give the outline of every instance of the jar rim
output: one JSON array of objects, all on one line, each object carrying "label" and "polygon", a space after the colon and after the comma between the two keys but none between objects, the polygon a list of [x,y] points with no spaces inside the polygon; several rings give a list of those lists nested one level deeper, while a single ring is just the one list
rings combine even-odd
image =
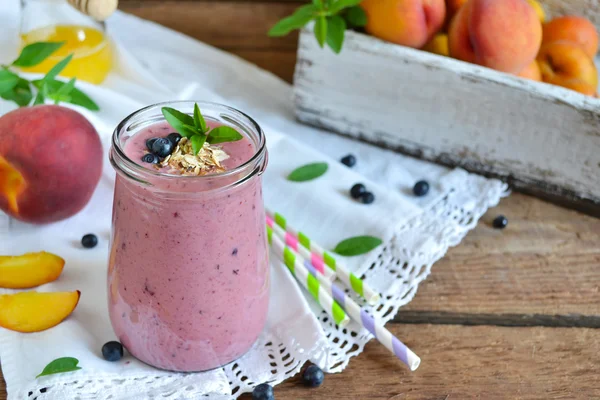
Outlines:
[{"label": "jar rim", "polygon": [[[138,177],[151,177],[163,180],[184,180],[188,182],[200,181],[204,179],[217,179],[230,177],[250,169],[250,172],[256,170],[255,166],[266,160],[266,140],[264,132],[258,123],[251,117],[245,113],[232,107],[222,104],[213,102],[186,100],[181,100],[177,101],[169,101],[152,104],[135,111],[127,116],[118,124],[113,133],[111,143],[110,160],[114,168],[118,171],[124,172],[122,166],[126,166],[128,171],[127,175],[135,174],[134,179],[139,180]],[[133,160],[126,155],[119,140],[120,133],[124,131],[137,116],[149,110],[166,106],[172,106],[183,105],[187,106],[194,105],[196,102],[200,108],[218,108],[230,118],[235,119],[237,115],[245,119],[255,133],[259,140],[248,138],[254,142],[256,148],[254,154],[248,160],[236,167],[222,172],[212,174],[195,176],[193,175],[178,175],[170,174],[146,168]],[[248,177],[245,173],[240,180],[244,180]],[[231,184],[239,183],[238,179]],[[262,173],[264,166],[258,172]],[[210,118],[210,114],[206,115]]]}]

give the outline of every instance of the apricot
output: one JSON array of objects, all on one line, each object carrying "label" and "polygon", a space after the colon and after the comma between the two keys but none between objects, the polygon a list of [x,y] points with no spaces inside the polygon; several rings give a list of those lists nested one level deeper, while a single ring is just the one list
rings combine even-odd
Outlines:
[{"label": "apricot", "polygon": [[21,289],[35,287],[56,280],[62,272],[65,262],[61,257],[47,252],[39,252],[37,253],[28,253],[18,256],[0,256],[0,287],[4,288]]},{"label": "apricot", "polygon": [[72,292],[50,292],[46,293],[34,292],[23,292],[15,294],[5,295],[0,295],[0,326],[10,330],[26,333],[43,331],[57,325],[69,316],[77,306],[80,296],[79,290]]},{"label": "apricot", "polygon": [[528,79],[536,81],[542,81],[542,78],[540,68],[537,62],[538,61],[534,61],[528,65],[525,69],[520,72],[517,76]]},{"label": "apricot", "polygon": [[543,44],[559,41],[569,41],[577,43],[583,48],[589,57],[594,58],[598,49],[598,34],[594,25],[586,18],[573,16],[567,16],[556,18],[549,22],[543,26]]},{"label": "apricot", "polygon": [[447,34],[441,33],[437,33],[423,48],[423,50],[429,52],[436,54],[445,56],[449,56],[448,45],[448,38]]},{"label": "apricot", "polygon": [[524,0],[470,0],[462,7],[452,21],[449,31],[449,51],[451,56],[461,60],[477,64],[505,72],[517,74],[530,64],[535,58],[540,47],[542,36],[541,24],[533,8]]},{"label": "apricot", "polygon": [[88,202],[101,176],[103,152],[100,139],[94,127],[79,113],[70,109],[53,105],[42,105],[17,109],[0,117],[0,209],[15,218],[26,222],[37,223],[46,223],[61,220],[73,215],[82,209]]},{"label": "apricot", "polygon": [[543,7],[539,1],[535,0],[527,0],[529,4],[533,7],[540,21],[540,22],[544,23],[546,19],[546,15]]},{"label": "apricot", "polygon": [[538,55],[537,59],[541,72],[543,81],[549,83],[571,89],[587,95],[593,95],[596,93],[598,82],[597,70],[593,60],[586,52],[583,48],[576,43],[565,41],[559,41],[543,45]]},{"label": "apricot", "polygon": [[365,27],[366,32],[383,40],[414,48],[422,48],[443,25],[445,17],[445,0],[363,0],[360,5],[367,15],[368,21]]}]

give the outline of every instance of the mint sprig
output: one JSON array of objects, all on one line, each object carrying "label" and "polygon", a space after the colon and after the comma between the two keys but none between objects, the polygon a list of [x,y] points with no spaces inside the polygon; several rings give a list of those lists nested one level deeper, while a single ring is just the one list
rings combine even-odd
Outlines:
[{"label": "mint sprig", "polygon": [[169,124],[180,134],[190,140],[194,154],[197,155],[200,151],[205,143],[214,144],[237,141],[244,137],[236,130],[227,126],[221,126],[211,129],[207,124],[203,116],[197,103],[195,103],[194,108],[193,117],[187,114],[170,107],[162,107],[161,110],[163,115]]},{"label": "mint sprig", "polygon": [[359,236],[346,239],[337,244],[333,251],[338,254],[349,257],[361,255],[369,252],[382,244],[384,242],[379,238],[371,236]]},{"label": "mint sprig", "polygon": [[54,100],[55,104],[62,102],[78,105],[93,111],[99,110],[98,105],[86,95],[75,87],[75,77],[66,83],[56,79],[56,78],[73,58],[73,54],[69,55],[52,67],[45,76],[41,79],[31,81],[19,76],[17,72],[13,71],[12,67],[30,67],[40,64],[62,46],[66,42],[37,42],[25,46],[16,60],[9,65],[1,65],[0,70],[0,97],[6,100],[15,102],[20,107],[31,105],[45,104],[46,99]]},{"label": "mint sprig", "polygon": [[315,36],[320,47],[324,47],[325,43],[336,53],[340,53],[342,48],[347,27],[361,27],[366,25],[367,21],[367,17],[364,11],[359,5],[362,0],[313,0],[311,4],[304,5],[300,7],[291,15],[281,20],[277,23],[269,30],[268,35],[272,37],[284,36],[297,29],[300,29],[311,21],[315,20],[314,31]]}]

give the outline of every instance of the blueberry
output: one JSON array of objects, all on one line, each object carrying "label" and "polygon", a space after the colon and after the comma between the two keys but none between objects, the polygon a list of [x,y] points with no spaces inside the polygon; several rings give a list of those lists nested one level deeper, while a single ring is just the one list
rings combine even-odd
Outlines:
[{"label": "blueberry", "polygon": [[255,387],[252,393],[252,400],[273,400],[275,399],[273,389],[269,384],[264,383]]},{"label": "blueberry", "polygon": [[81,240],[81,243],[84,248],[94,248],[98,243],[98,239],[96,235],[91,233],[83,236]]},{"label": "blueberry", "polygon": [[429,184],[427,181],[421,180],[416,183],[413,188],[413,193],[417,196],[419,197],[424,196],[428,193],[429,189]]},{"label": "blueberry", "polygon": [[352,198],[356,199],[360,198],[360,196],[366,192],[366,189],[365,185],[361,183],[356,183],[358,184],[353,185],[350,191],[350,194]]},{"label": "blueberry", "polygon": [[148,153],[144,155],[141,160],[146,163],[155,164],[157,164],[159,161],[159,157],[154,154],[150,153]]},{"label": "blueberry", "polygon": [[152,147],[153,143],[159,138],[151,138],[147,140],[146,141],[146,148],[150,151],[152,151]]},{"label": "blueberry", "polygon": [[167,137],[171,142],[174,148],[177,144],[178,144],[182,137],[179,133],[173,132],[174,133],[170,133]]},{"label": "blueberry", "polygon": [[157,138],[152,144],[152,153],[160,157],[165,157],[172,153],[173,148],[173,144],[172,143],[169,139],[165,138]]},{"label": "blueberry", "polygon": [[123,352],[124,352],[122,344],[116,341],[110,341],[103,345],[102,350],[102,354],[105,360],[113,362],[118,361],[123,357]]},{"label": "blueberry", "polygon": [[507,218],[505,216],[501,215],[500,215],[493,220],[493,227],[497,229],[503,229],[507,226],[508,222]]},{"label": "blueberry", "polygon": [[303,372],[302,380],[305,386],[312,387],[318,387],[323,383],[324,379],[324,373],[319,367],[315,365],[311,365]]},{"label": "blueberry", "polygon": [[370,204],[374,202],[375,198],[374,194],[370,192],[365,192],[360,196],[359,201],[364,204]]},{"label": "blueberry", "polygon": [[354,155],[350,154],[348,155],[347,155],[341,159],[341,163],[349,167],[353,167],[356,163],[356,158]]}]

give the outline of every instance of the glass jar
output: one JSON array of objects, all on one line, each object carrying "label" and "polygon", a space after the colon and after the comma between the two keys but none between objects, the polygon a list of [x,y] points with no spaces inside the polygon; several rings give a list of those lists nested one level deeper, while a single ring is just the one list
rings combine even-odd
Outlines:
[{"label": "glass jar", "polygon": [[22,47],[35,42],[47,41],[56,42],[65,41],[64,45],[41,63],[35,66],[21,69],[27,72],[46,73],[56,64],[70,54],[73,54],[73,58],[59,76],[79,79],[96,84],[102,83],[112,68],[112,50],[105,29],[105,24],[94,19],[78,11],[64,0],[21,0],[21,41]]},{"label": "glass jar", "polygon": [[146,127],[165,121],[160,107],[168,106],[192,115],[194,103],[185,101],[153,105],[135,112],[120,123],[113,134],[110,160],[117,173],[113,207],[113,216],[108,275],[108,290],[110,319],[117,336],[130,353],[145,363],[163,369],[177,371],[204,371],[225,365],[246,353],[257,339],[266,322],[269,293],[269,269],[261,175],[267,165],[267,153],[264,134],[258,124],[245,114],[232,108],[212,103],[198,103],[208,123],[215,122],[233,127],[251,141],[254,150],[252,158],[238,167],[219,174],[200,176],[187,176],[168,174],[142,166],[126,156],[125,144]]}]

